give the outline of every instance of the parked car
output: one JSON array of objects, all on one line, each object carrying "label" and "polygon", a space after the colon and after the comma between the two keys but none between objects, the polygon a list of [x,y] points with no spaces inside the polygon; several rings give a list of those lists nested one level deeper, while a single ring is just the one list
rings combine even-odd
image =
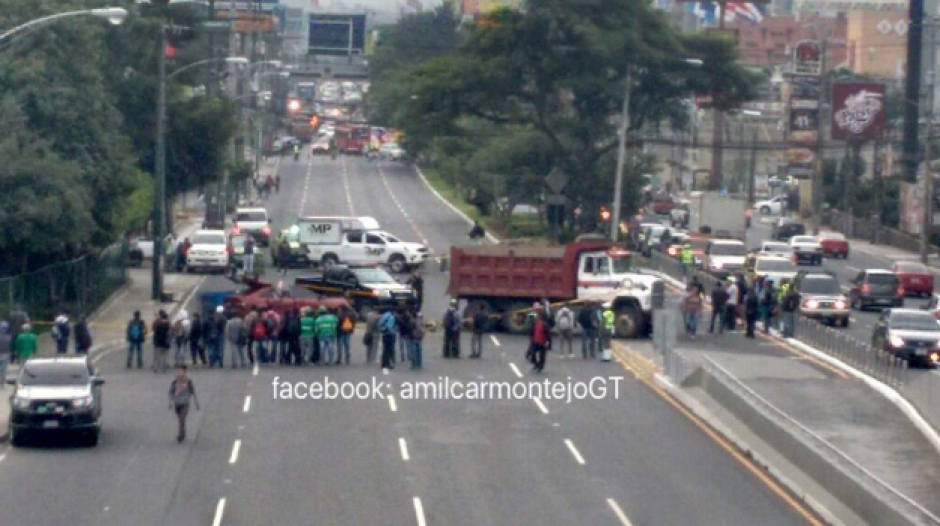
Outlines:
[{"label": "parked car", "polygon": [[869,307],[875,306],[894,307],[903,307],[905,292],[897,275],[891,271],[879,269],[867,269],[862,271],[852,280],[849,295],[851,303],[851,307],[860,310],[864,310]]},{"label": "parked car", "polygon": [[831,231],[824,231],[817,234],[816,238],[822,249],[823,255],[835,258],[847,259],[849,255],[849,242],[842,233]]},{"label": "parked car", "polygon": [[757,278],[764,278],[765,281],[772,283],[775,287],[779,286],[783,279],[793,280],[799,271],[790,258],[779,255],[769,255],[761,253],[749,255],[746,260],[745,265],[747,276],[751,282]]},{"label": "parked car", "polygon": [[806,230],[805,225],[794,219],[790,218],[779,218],[772,226],[772,230],[771,237],[773,240],[786,241],[792,237],[806,234]]},{"label": "parked car", "polygon": [[893,272],[897,275],[901,285],[907,295],[921,295],[927,297],[931,296],[934,291],[934,277],[931,271],[922,263],[913,261],[897,261],[892,268]]},{"label": "parked car", "polygon": [[880,316],[875,325],[872,337],[872,343],[873,347],[908,361],[909,366],[919,365],[932,368],[940,361],[940,322],[927,311],[911,309],[886,309]]},{"label": "parked car", "polygon": [[671,195],[665,193],[661,193],[654,196],[652,199],[651,207],[654,214],[661,215],[669,215],[675,206],[676,203]]},{"label": "parked car", "polygon": [[793,248],[788,243],[772,241],[764,241],[761,245],[759,252],[768,255],[777,255],[789,258],[793,258]]},{"label": "parked car", "polygon": [[33,358],[26,361],[15,378],[5,381],[14,387],[10,400],[11,406],[9,425],[11,443],[15,446],[21,446],[30,435],[41,433],[80,433],[89,447],[97,445],[101,431],[102,399],[101,387],[104,383],[88,355],[74,357]]},{"label": "parked car", "polygon": [[793,250],[793,255],[794,263],[799,264],[807,262],[811,265],[822,265],[823,253],[822,248],[815,238],[811,236],[799,235],[801,236],[794,236],[790,238],[790,245]]},{"label": "parked car", "polygon": [[799,313],[804,316],[848,328],[850,321],[849,301],[842,292],[837,279],[832,273],[825,271],[799,271],[793,283],[795,289],[799,294],[800,300]]},{"label": "parked car", "polygon": [[758,211],[761,215],[779,215],[786,209],[787,198],[783,195],[778,195],[770,199],[756,202],[753,206],[753,209]]}]

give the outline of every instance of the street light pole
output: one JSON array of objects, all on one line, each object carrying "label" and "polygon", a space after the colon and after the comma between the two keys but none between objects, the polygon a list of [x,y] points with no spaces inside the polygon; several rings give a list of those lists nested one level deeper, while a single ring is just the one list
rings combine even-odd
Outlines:
[{"label": "street light pole", "polygon": [[105,8],[79,10],[54,14],[29,21],[0,34],[0,42],[11,38],[25,30],[44,24],[67,18],[79,16],[92,16],[104,18],[114,25],[118,25],[122,23],[127,15],[127,11],[119,7],[107,7]]},{"label": "street light pole", "polygon": [[168,43],[166,23],[160,22],[160,48],[158,54],[158,81],[156,131],[155,174],[152,227],[154,242],[154,251],[152,259],[152,299],[159,302],[162,298],[163,282],[162,268],[164,227],[165,186],[165,126],[166,104],[166,51]]},{"label": "street light pole", "polygon": [[627,67],[625,84],[626,84],[619,131],[619,136],[617,166],[617,171],[615,177],[615,183],[613,205],[613,209],[611,212],[610,239],[614,242],[618,241],[622,195],[622,191],[626,150],[627,134],[629,126],[629,109],[632,78],[631,79],[632,66]]}]

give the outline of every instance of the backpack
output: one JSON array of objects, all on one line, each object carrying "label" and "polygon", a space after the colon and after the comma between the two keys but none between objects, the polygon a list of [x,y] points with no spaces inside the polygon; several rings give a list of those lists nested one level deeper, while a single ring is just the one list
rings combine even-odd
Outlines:
[{"label": "backpack", "polygon": [[425,329],[421,323],[416,319],[412,326],[411,335],[412,340],[420,340],[424,338],[425,334]]},{"label": "backpack", "polygon": [[571,327],[571,315],[570,311],[566,310],[561,313],[558,322],[558,328],[563,331],[568,331]]},{"label": "backpack", "polygon": [[130,326],[129,333],[130,340],[134,342],[141,340],[143,335],[141,328],[141,323],[132,321]]},{"label": "backpack", "polygon": [[352,332],[354,328],[354,325],[350,316],[344,316],[342,321],[341,328],[342,332]]}]

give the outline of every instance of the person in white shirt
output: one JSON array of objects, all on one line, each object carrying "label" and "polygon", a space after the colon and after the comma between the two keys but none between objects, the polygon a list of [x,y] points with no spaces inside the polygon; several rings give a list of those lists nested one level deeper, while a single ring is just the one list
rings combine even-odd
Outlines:
[{"label": "person in white shirt", "polygon": [[729,285],[727,290],[728,298],[725,311],[725,320],[727,330],[731,331],[735,330],[737,313],[740,303],[740,290],[736,282],[734,277],[729,277]]}]

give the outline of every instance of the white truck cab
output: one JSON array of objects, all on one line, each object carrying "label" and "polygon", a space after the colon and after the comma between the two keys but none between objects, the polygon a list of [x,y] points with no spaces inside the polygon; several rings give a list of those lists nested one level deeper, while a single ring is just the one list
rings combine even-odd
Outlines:
[{"label": "white truck cab", "polygon": [[643,312],[648,313],[651,308],[651,300],[654,283],[661,281],[658,277],[637,273],[633,267],[631,253],[621,250],[585,252],[580,255],[577,277],[577,293],[579,299],[609,298],[612,293],[628,295],[636,298]]},{"label": "white truck cab", "polygon": [[328,268],[338,263],[353,265],[364,265],[387,264],[393,272],[401,272],[424,263],[429,254],[428,248],[420,243],[402,241],[396,236],[380,229],[379,223],[372,217],[308,217],[298,220],[299,241],[307,246],[308,256],[311,262]]}]

